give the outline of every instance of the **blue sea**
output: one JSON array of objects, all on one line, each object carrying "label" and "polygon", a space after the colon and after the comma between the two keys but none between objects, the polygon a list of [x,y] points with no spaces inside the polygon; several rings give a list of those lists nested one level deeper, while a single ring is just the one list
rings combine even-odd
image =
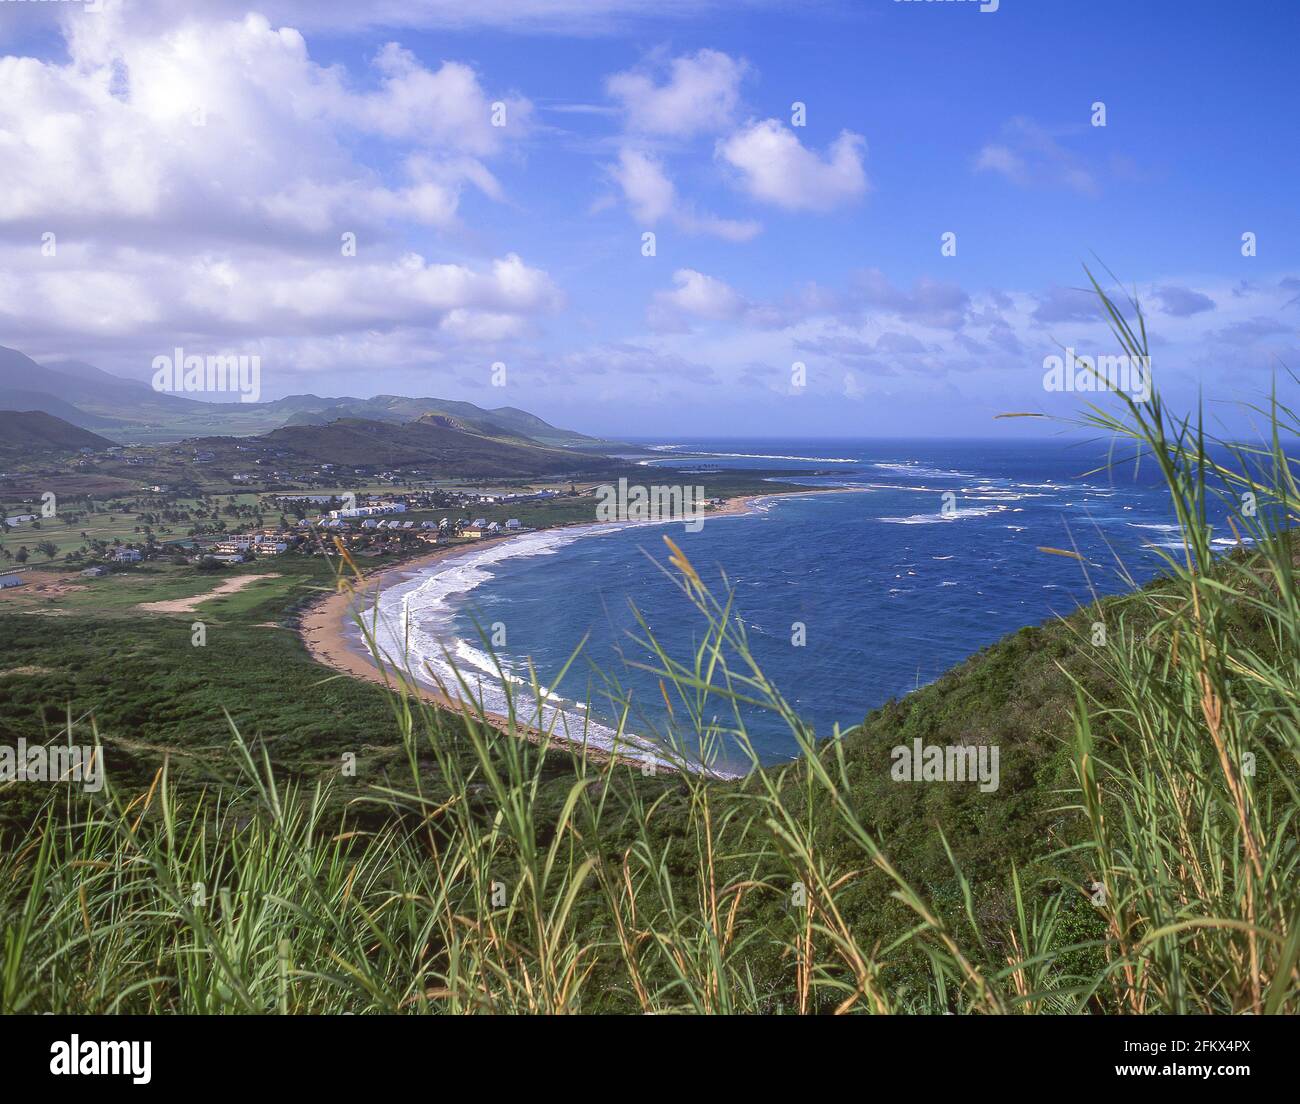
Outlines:
[{"label": "blue sea", "polygon": [[[665,573],[668,534],[720,596],[730,587],[755,657],[769,678],[821,737],[860,721],[870,710],[924,685],[966,657],[1020,627],[1069,613],[1079,605],[1149,579],[1163,567],[1157,550],[1179,548],[1167,491],[1149,461],[1139,469],[1096,443],[1054,440],[1033,442],[694,439],[650,442],[657,459],[645,464],[645,483],[690,484],[692,468],[782,469],[782,480],[833,493],[763,499],[751,514],[708,518],[697,533],[680,523],[600,525],[537,532],[461,554],[412,574],[380,597],[380,615],[390,628],[383,647],[419,675],[431,670],[454,686],[453,663],[491,710],[504,708],[501,674],[529,704],[534,676],[563,716],[562,726],[602,744],[612,736],[620,709],[605,691],[614,682],[632,697],[624,728],[652,745],[683,725],[683,703],[674,699],[671,718],[657,679],[636,667],[651,658],[636,642],[638,612],[670,655],[688,663],[703,634],[702,620]],[[751,710],[746,717],[753,746],[764,763],[780,762],[798,753],[787,726],[777,717]],[[743,769],[749,762],[739,748],[726,747],[716,765],[722,770]],[[1084,561],[1039,551],[1042,546],[1079,551]],[[729,712],[720,700],[708,709],[729,725]],[[561,682],[556,679],[581,643],[583,649]],[[1234,543],[1225,526],[1221,546]]]}]

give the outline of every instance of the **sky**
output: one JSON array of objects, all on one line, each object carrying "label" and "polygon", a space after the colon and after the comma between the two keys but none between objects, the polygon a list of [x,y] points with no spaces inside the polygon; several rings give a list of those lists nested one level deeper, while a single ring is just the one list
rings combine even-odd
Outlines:
[{"label": "sky", "polygon": [[1044,389],[1049,356],[1118,354],[1086,285],[1085,264],[1142,303],[1151,337],[1151,379],[1176,408],[1206,400],[1214,416],[1235,425],[1234,402],[1258,402],[1278,375],[1299,367],[1300,256],[1297,34],[1300,6],[1289,0],[993,0],[715,3],[659,0],[379,0],[373,3],[0,0],[0,341],[45,361],[69,356],[146,381],[157,355],[258,355],[262,397],[399,393],[522,407],[560,425],[605,436],[983,436],[1042,431],[1043,422],[994,422],[1008,409],[1069,418],[1080,398]]}]

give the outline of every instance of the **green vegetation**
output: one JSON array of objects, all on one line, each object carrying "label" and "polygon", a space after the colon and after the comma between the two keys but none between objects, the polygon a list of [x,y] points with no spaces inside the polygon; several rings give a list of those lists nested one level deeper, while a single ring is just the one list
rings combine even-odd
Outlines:
[{"label": "green vegetation", "polygon": [[82,448],[101,449],[109,447],[110,443],[106,439],[43,411],[24,411],[0,410],[0,459],[26,457],[38,452],[55,451],[74,451]]},{"label": "green vegetation", "polygon": [[[802,752],[796,762],[727,784],[692,775],[652,775],[497,731],[473,708],[457,715],[432,709],[394,672],[392,692],[325,674],[285,630],[266,626],[333,581],[321,560],[284,560],[295,576],[222,611],[203,650],[189,644],[189,618],[145,617],[128,610],[92,618],[0,617],[0,649],[6,658],[4,736],[101,743],[112,770],[105,791],[9,785],[0,847],[1,1005],[5,1011],[258,1012],[657,1012],[1300,1013],[1300,837],[1300,598],[1291,526],[1300,513],[1300,491],[1282,442],[1300,431],[1295,413],[1278,404],[1264,411],[1274,435],[1260,446],[1213,449],[1198,424],[1173,420],[1158,399],[1091,417],[1163,471],[1185,545],[1157,584],[1006,639],[915,694],[821,744],[756,666],[727,594],[717,598],[674,547],[669,567],[702,621],[696,653],[669,657],[645,628],[643,662],[662,679],[679,735],[704,745],[728,735],[744,741],[743,711],[761,707],[781,718]],[[890,748],[914,740],[1002,747],[1001,789],[989,796],[970,786],[902,786],[889,779]],[[1204,507],[1217,493],[1231,502],[1246,547],[1215,557]],[[1102,296],[1127,353],[1146,355],[1145,331]]]},{"label": "green vegetation", "polygon": [[[0,525],[0,561],[7,561],[24,547],[30,555],[41,543],[50,542],[55,546],[54,556],[40,559],[67,559],[70,563],[121,546],[163,545],[184,541],[195,532],[217,534],[279,519],[279,511],[265,506],[258,495],[247,493],[215,496],[165,495],[139,490],[105,497],[85,495],[59,496],[57,514],[10,526]],[[8,517],[40,512],[40,499],[26,501],[1,497],[0,504]]]}]

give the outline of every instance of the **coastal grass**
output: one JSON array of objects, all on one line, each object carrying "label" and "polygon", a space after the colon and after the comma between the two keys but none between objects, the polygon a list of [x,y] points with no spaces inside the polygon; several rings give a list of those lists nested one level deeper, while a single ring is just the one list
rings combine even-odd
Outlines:
[{"label": "coastal grass", "polygon": [[[1026,630],[856,728],[819,740],[754,660],[729,590],[710,586],[670,541],[665,569],[701,619],[695,650],[674,656],[640,623],[640,664],[660,681],[668,719],[659,738],[706,767],[725,740],[748,749],[754,769],[735,781],[645,765],[630,739],[616,758],[573,750],[538,678],[513,690],[504,726],[493,721],[464,677],[459,712],[430,706],[400,662],[386,666],[391,692],[334,678],[318,685],[321,697],[339,694],[367,723],[340,713],[347,737],[315,745],[321,758],[382,755],[383,770],[284,774],[287,729],[267,740],[255,690],[211,737],[201,772],[175,747],[150,772],[127,783],[111,772],[101,793],[51,786],[28,821],[0,835],[0,1010],[179,1013],[648,1013],[1293,1014],[1300,1011],[1300,793],[1300,613],[1293,534],[1300,498],[1286,443],[1300,433],[1295,412],[1274,398],[1258,412],[1270,429],[1253,445],[1212,441],[1199,420],[1173,418],[1159,398],[1091,412],[1088,423],[1163,474],[1182,542],[1157,583],[1096,604],[1048,629]],[[889,746],[957,730],[1005,707],[1008,667],[1052,690],[1039,710],[1002,721],[1018,734],[1001,791],[986,795],[962,786],[901,787],[889,780]],[[761,768],[745,733],[754,709],[781,719],[799,756],[781,768]],[[49,713],[49,738],[108,747],[98,718]],[[1140,306],[1126,314],[1098,287],[1118,338],[1132,356],[1147,353]],[[1225,553],[1207,519],[1215,497],[1227,504],[1239,546]],[[597,690],[628,721],[632,702],[612,675]],[[343,555],[336,586],[352,586],[355,570]],[[167,719],[141,718],[162,739]],[[198,686],[174,682],[177,701]]]}]

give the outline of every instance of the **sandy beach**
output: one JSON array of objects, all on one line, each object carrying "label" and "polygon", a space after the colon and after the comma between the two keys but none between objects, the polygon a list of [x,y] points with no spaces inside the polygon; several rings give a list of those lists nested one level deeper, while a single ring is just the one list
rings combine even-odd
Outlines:
[{"label": "sandy beach", "polygon": [[[309,654],[318,662],[339,672],[396,690],[399,686],[392,671],[380,669],[369,654],[349,639],[347,630],[356,624],[356,618],[372,607],[377,595],[401,576],[416,573],[444,559],[511,538],[507,536],[482,540],[472,543],[445,547],[357,578],[355,574],[346,575],[347,588],[316,601],[299,618],[298,632]],[[426,685],[418,684],[418,690],[424,699],[444,709],[460,712],[465,708],[461,703]],[[506,725],[506,718],[488,713],[489,719],[499,727]]]},{"label": "sandy beach", "polygon": [[[479,709],[446,695],[423,681],[399,679],[391,669],[381,671],[367,650],[349,638],[348,629],[356,626],[356,617],[373,607],[376,596],[404,576],[416,573],[453,556],[512,539],[523,534],[513,534],[435,550],[399,564],[388,566],[359,580],[352,574],[348,589],[327,596],[314,603],[299,617],[298,632],[308,652],[317,662],[337,672],[380,685],[392,690],[414,689],[423,700],[443,710],[479,718]],[[505,715],[484,710],[482,717],[504,734],[512,732],[538,745],[544,743],[544,733],[516,721],[513,727]],[[585,750],[575,742],[567,740],[558,727],[550,735],[551,747],[559,746],[576,754]],[[585,753],[593,762],[606,763],[611,759],[608,750],[594,744],[586,744]],[[615,756],[619,762],[640,767],[644,760],[632,752]],[[668,771],[675,769],[661,762],[660,769]]]}]

